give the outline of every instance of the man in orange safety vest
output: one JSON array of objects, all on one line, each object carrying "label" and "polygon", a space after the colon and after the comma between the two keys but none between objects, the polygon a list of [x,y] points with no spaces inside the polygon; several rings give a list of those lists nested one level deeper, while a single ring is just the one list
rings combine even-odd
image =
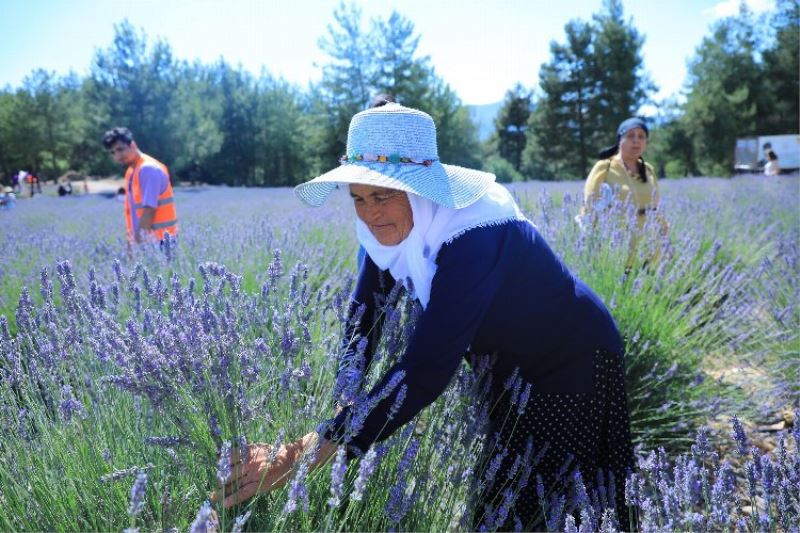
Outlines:
[{"label": "man in orange safety vest", "polygon": [[140,243],[149,238],[162,242],[168,232],[172,238],[177,235],[178,225],[175,203],[167,167],[156,159],[140,151],[129,129],[122,127],[115,127],[104,134],[102,142],[116,163],[128,166],[125,175],[125,212],[128,241]]}]

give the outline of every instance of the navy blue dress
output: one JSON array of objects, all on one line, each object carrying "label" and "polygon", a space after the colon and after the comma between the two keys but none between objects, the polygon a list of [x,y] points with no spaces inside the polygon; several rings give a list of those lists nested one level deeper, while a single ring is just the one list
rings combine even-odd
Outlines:
[{"label": "navy blue dress", "polygon": [[[598,470],[615,477],[617,513],[624,513],[624,477],[633,464],[628,409],[624,383],[623,344],[613,318],[596,294],[569,272],[531,223],[518,221],[472,229],[440,248],[428,307],[422,312],[404,354],[372,391],[381,391],[399,370],[406,372],[401,382],[407,386],[407,396],[393,417],[388,417],[399,387],[371,411],[359,432],[347,443],[363,452],[373,443],[384,439],[435,400],[444,390],[468,354],[494,354],[492,394],[500,401],[493,413],[493,421],[510,458],[503,467],[509,468],[516,454],[523,455],[530,438],[539,460],[533,472],[552,488],[570,477],[564,463],[581,470],[588,486],[592,486]],[[542,516],[532,480],[504,521],[496,516],[506,486],[487,486],[475,510],[475,527],[507,528],[516,523],[533,527]],[[364,311],[359,330],[380,332],[381,323],[374,323],[376,294],[386,294],[395,283],[388,272],[382,272],[368,256],[361,268],[350,311],[351,317],[360,306]],[[500,422],[513,407],[502,384],[512,373],[531,386],[530,398],[513,435]],[[333,421],[325,437],[342,441],[353,407],[345,407]],[[369,339],[365,355],[370,359],[376,340],[374,333]]]}]

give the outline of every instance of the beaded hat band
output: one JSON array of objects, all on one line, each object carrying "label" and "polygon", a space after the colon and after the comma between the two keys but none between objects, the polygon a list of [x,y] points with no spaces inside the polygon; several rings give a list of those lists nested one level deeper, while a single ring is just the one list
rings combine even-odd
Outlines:
[{"label": "beaded hat band", "polygon": [[375,162],[397,164],[415,164],[427,166],[431,166],[434,160],[427,160],[415,159],[407,157],[403,157],[397,154],[393,154],[388,156],[384,155],[368,154],[354,154],[352,155],[343,155],[340,159],[340,164],[354,163],[359,162]]}]

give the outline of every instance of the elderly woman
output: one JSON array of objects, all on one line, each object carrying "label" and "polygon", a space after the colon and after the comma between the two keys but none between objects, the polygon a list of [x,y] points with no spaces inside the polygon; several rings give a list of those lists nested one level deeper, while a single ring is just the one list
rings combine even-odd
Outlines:
[{"label": "elderly woman", "polygon": [[[630,252],[625,267],[629,269],[635,264],[637,247],[648,216],[655,216],[661,235],[666,236],[669,230],[667,222],[657,211],[660,200],[659,188],[653,167],[642,158],[647,145],[649,133],[647,125],[641,118],[633,117],[622,122],[618,127],[616,144],[600,152],[600,160],[594,166],[587,179],[584,190],[584,207],[581,215],[602,216],[614,191],[620,203],[630,202],[636,211],[636,228],[632,235]],[[658,247],[649,261],[656,261],[660,253]]]},{"label": "elderly woman", "polygon": [[[357,434],[347,430],[355,406],[344,407],[321,435],[312,433],[282,448],[270,465],[268,445],[251,445],[248,463],[235,462],[233,479],[226,485],[224,505],[231,506],[285,483],[294,462],[313,447],[317,452],[312,467],[325,462],[342,443],[356,456],[410,421],[443,392],[467,354],[495,354],[493,395],[498,404],[490,416],[510,459],[500,467],[509,470],[516,454],[523,458],[530,438],[542,457],[534,472],[552,486],[569,456],[588,480],[594,480],[599,470],[616,478],[616,511],[626,524],[622,486],[633,461],[624,378],[623,345],[615,323],[599,298],[567,269],[492,174],[439,163],[435,127],[430,115],[392,103],[356,114],[350,124],[346,154],[339,167],[296,188],[296,195],[313,207],[322,204],[336,185],[348,185],[355,209],[357,238],[367,253],[351,302],[350,315],[361,314],[360,332],[380,330],[381,323],[373,323],[377,293],[388,293],[394,279],[406,284],[423,309],[402,358],[390,368],[370,394],[375,398],[390,382],[396,385],[388,396],[374,405]],[[541,517],[533,481],[516,500],[505,524],[494,521],[494,527],[508,528],[513,522],[533,526]],[[531,386],[529,398],[513,434],[501,423],[513,406],[502,383],[517,376]],[[502,486],[485,491],[475,510],[476,526],[492,522],[492,510],[500,507]],[[396,396],[402,387],[407,395],[397,411]],[[370,339],[365,356],[371,357],[375,341]]]}]

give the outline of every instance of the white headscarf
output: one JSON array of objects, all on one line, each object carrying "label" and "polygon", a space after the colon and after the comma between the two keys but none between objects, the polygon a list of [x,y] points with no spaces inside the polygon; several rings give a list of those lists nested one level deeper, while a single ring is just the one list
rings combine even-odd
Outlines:
[{"label": "white headscarf", "polygon": [[411,279],[415,295],[425,309],[430,299],[431,284],[437,268],[435,261],[442,246],[473,228],[496,225],[515,220],[526,220],[507,188],[494,182],[479,200],[464,209],[454,209],[441,206],[423,197],[408,193],[413,216],[413,227],[406,239],[394,246],[382,246],[369,230],[364,222],[356,217],[356,229],[358,240],[374,263],[382,270],[389,270],[393,277],[409,286],[407,280]]}]

